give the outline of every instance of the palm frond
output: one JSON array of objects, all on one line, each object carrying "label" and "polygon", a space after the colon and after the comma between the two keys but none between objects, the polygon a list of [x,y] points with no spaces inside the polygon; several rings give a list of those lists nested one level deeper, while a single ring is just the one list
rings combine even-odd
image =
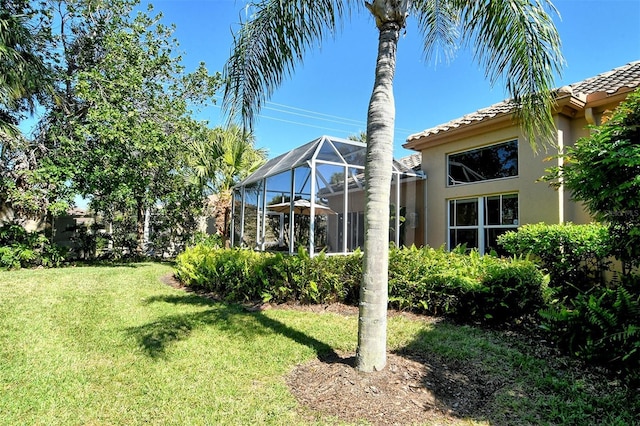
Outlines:
[{"label": "palm frond", "polygon": [[523,132],[535,150],[537,137],[544,142],[552,141],[555,129],[552,114],[554,103],[552,88],[555,74],[560,74],[564,60],[560,49],[561,43],[550,14],[559,14],[549,0],[494,0],[490,1],[460,0],[455,2],[462,7],[462,34],[464,43],[475,42],[475,58],[486,70],[486,75],[493,85],[500,77],[505,78],[507,90],[517,107],[516,116],[519,120]]},{"label": "palm frond", "polygon": [[354,0],[265,0],[254,4],[251,8],[254,12],[249,20],[241,24],[240,30],[234,37],[232,52],[224,68],[225,91],[222,105],[231,120],[238,120],[238,113],[243,126],[250,129],[262,105],[282,82],[284,78],[290,76],[298,63],[302,63],[304,53],[311,47],[325,39],[328,35],[333,36],[339,29],[339,24],[349,11],[349,6],[360,4]]},{"label": "palm frond", "polygon": [[411,12],[415,14],[419,30],[423,37],[423,51],[426,61],[429,63],[434,55],[437,63],[442,53],[446,62],[452,60],[457,48],[457,42],[460,36],[459,27],[460,20],[458,11],[450,1],[442,0],[416,0],[413,3]]}]

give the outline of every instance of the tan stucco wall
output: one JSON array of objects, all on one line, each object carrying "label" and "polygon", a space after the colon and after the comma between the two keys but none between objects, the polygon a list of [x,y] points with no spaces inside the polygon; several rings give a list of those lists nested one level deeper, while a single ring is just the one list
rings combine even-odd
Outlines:
[{"label": "tan stucco wall", "polygon": [[[439,247],[447,244],[447,207],[449,199],[470,198],[496,194],[519,193],[519,224],[544,222],[549,223],[558,223],[564,221],[571,221],[575,223],[586,223],[592,221],[582,208],[569,200],[569,195],[557,191],[544,182],[537,182],[545,173],[545,169],[557,164],[557,160],[552,157],[558,153],[556,148],[540,149],[536,154],[522,135],[516,125],[493,130],[489,130],[482,134],[468,135],[457,140],[431,147],[422,151],[423,168],[427,175],[427,244],[433,247]],[[459,185],[451,187],[447,186],[447,155],[453,153],[512,140],[519,140],[518,160],[519,164],[519,176],[491,181]],[[559,134],[563,135],[565,143],[572,143],[573,137],[581,132],[581,127],[570,120],[559,118],[557,122]]]}]

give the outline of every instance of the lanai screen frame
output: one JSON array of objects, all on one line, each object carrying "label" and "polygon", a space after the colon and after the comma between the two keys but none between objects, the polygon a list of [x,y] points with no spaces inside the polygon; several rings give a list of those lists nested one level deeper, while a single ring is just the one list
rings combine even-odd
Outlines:
[{"label": "lanai screen frame", "polygon": [[[232,203],[231,228],[231,245],[251,248],[262,251],[278,248],[269,246],[266,224],[268,216],[278,216],[280,220],[278,245],[282,245],[283,239],[284,219],[288,218],[288,253],[295,254],[297,245],[294,237],[296,224],[295,201],[301,199],[309,199],[310,205],[308,216],[309,227],[307,251],[312,256],[316,254],[316,225],[323,220],[318,221],[317,211],[326,212],[327,205],[318,201],[342,198],[341,209],[335,209],[336,217],[336,231],[343,236],[336,238],[339,247],[329,248],[328,254],[346,254],[352,252],[348,245],[349,225],[347,217],[350,204],[350,194],[355,191],[362,192],[364,188],[364,166],[366,155],[366,143],[329,136],[322,136],[306,144],[270,160],[251,175],[234,187]],[[401,200],[402,182],[412,179],[419,180],[424,179],[424,175],[406,167],[394,160],[390,203],[395,207],[394,226],[395,234],[393,240],[396,245],[400,245]],[[276,213],[268,209],[275,199],[268,200],[268,193],[281,194],[283,200],[290,203],[289,213]],[[255,210],[255,239],[247,238],[245,226],[247,209]],[[329,176],[322,174],[321,169],[340,170]],[[284,183],[276,184],[278,180],[285,181],[288,175],[288,188],[283,188]]]}]

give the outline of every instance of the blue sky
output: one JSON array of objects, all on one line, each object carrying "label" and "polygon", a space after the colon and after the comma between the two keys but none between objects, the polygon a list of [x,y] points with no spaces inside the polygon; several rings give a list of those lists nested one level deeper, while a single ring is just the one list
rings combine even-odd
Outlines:
[{"label": "blue sky", "polygon": [[[344,30],[334,39],[325,40],[319,48],[309,52],[305,60],[274,94],[256,123],[255,132],[257,146],[266,148],[273,157],[324,134],[345,137],[366,130],[366,113],[373,83],[378,31],[368,12],[364,9],[344,25]],[[396,121],[394,155],[398,158],[412,153],[401,147],[408,135],[453,119],[506,98],[507,94],[499,81],[492,89],[478,65],[474,63],[468,50],[460,50],[452,62],[424,62],[417,26],[410,19],[405,34],[399,42],[395,81]],[[562,42],[566,63],[562,76],[556,80],[556,87],[575,82],[640,59],[640,0],[555,0],[555,4],[562,18],[555,20]],[[210,72],[221,71],[231,49],[232,31],[237,30],[246,0],[157,0],[149,2],[143,0],[141,6],[152,3],[156,12],[162,12],[164,23],[177,25],[176,33],[187,69],[194,69],[200,61],[205,61]],[[199,118],[208,120],[212,127],[224,123],[219,106],[214,106],[200,112]]]}]

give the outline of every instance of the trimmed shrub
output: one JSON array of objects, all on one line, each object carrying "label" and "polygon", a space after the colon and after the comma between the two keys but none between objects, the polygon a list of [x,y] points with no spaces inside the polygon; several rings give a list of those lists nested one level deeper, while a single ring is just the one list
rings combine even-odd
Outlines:
[{"label": "trimmed shrub", "polygon": [[525,315],[534,313],[544,305],[544,277],[537,267],[531,262],[519,259],[501,259],[491,256],[482,256],[474,250],[467,254],[460,250],[449,252],[440,249],[424,248],[420,249],[412,248],[391,251],[389,281],[390,305],[400,309],[409,309],[436,315],[447,315],[470,321],[510,321]]},{"label": "trimmed shrub", "polygon": [[466,298],[467,309],[471,312],[473,317],[488,320],[494,322],[508,322],[526,315],[534,314],[545,305],[546,284],[542,273],[532,262],[516,259],[507,262],[490,263],[486,267],[482,285],[471,290]]},{"label": "trimmed shrub", "polygon": [[606,226],[599,224],[576,225],[570,223],[549,225],[541,223],[524,225],[516,231],[510,231],[498,237],[498,242],[506,251],[512,255],[521,257],[528,256],[550,274],[550,286],[554,287],[559,298],[573,298],[579,293],[604,284],[604,274],[609,268],[608,258],[611,254],[610,237]]}]

